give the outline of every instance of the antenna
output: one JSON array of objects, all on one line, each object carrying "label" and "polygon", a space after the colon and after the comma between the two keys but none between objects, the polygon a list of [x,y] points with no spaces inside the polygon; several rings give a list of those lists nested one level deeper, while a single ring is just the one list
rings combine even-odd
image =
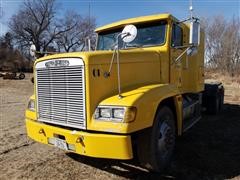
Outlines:
[{"label": "antenna", "polygon": [[189,0],[189,7],[190,15],[190,19],[193,19],[193,5],[192,0]]},{"label": "antenna", "polygon": [[90,23],[91,9],[91,5],[89,1],[88,8],[88,19],[89,23],[88,21],[89,25],[90,27]]},{"label": "antenna", "polygon": [[85,47],[85,51],[91,51],[91,40],[90,33],[91,27],[90,29],[91,20],[90,15],[91,17],[91,5],[89,1],[88,6],[88,18],[87,16],[88,20],[87,18],[88,23],[87,21],[88,25],[87,29],[88,33],[87,31],[87,37],[85,38],[85,42],[86,46]]}]

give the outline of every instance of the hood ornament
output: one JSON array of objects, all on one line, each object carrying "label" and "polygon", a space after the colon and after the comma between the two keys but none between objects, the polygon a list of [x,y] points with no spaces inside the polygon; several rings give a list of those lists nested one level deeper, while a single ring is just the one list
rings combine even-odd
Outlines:
[{"label": "hood ornament", "polygon": [[67,60],[52,60],[45,63],[46,68],[56,67],[69,66],[70,64],[71,63]]}]

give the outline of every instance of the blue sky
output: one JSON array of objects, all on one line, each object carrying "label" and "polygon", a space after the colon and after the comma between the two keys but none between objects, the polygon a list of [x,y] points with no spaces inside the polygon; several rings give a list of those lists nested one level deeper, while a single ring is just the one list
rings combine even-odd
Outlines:
[{"label": "blue sky", "polygon": [[[184,19],[189,14],[188,10],[189,6],[189,0],[124,0],[90,0],[92,1],[84,0],[57,0],[61,4],[59,9],[61,12],[67,10],[74,10],[84,15],[88,14],[89,5],[90,3],[90,9],[91,15],[95,16],[97,20],[97,26],[99,26],[116,21],[122,19],[139,16],[146,15],[161,13],[171,13],[175,16],[180,19]],[[200,17],[210,17],[216,15],[222,15],[230,19],[233,15],[240,17],[240,0],[193,0],[194,14]],[[10,17],[20,9],[22,4],[23,0],[0,0],[0,6],[3,11],[3,17],[0,21],[0,35],[5,33],[8,30],[7,23]]]}]

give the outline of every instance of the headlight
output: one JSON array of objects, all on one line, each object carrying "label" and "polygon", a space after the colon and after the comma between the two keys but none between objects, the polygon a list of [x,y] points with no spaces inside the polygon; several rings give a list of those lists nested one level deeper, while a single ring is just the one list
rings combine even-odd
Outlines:
[{"label": "headlight", "polygon": [[124,117],[125,112],[125,108],[113,108],[112,110],[113,112],[113,116],[112,114],[113,118],[119,119],[123,119]]},{"label": "headlight", "polygon": [[94,116],[96,120],[112,121],[115,122],[130,122],[135,120],[136,112],[136,108],[134,107],[126,107],[108,106],[98,106],[95,111],[95,112]]},{"label": "headlight", "polygon": [[111,118],[111,109],[107,108],[100,108],[99,111],[99,116],[105,118]]},{"label": "headlight", "polygon": [[28,105],[28,109],[32,111],[35,111],[35,101],[32,99],[30,99]]}]

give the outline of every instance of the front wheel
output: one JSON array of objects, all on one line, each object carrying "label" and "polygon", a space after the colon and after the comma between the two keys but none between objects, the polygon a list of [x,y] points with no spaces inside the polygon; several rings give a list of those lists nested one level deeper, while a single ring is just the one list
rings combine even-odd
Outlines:
[{"label": "front wheel", "polygon": [[139,136],[138,143],[138,157],[141,164],[148,169],[154,171],[158,172],[162,172],[164,169],[169,163],[172,156],[175,145],[175,135],[176,137],[175,129],[175,125],[174,116],[170,108],[166,106],[164,106],[158,111],[153,124],[153,127],[147,130]]}]

